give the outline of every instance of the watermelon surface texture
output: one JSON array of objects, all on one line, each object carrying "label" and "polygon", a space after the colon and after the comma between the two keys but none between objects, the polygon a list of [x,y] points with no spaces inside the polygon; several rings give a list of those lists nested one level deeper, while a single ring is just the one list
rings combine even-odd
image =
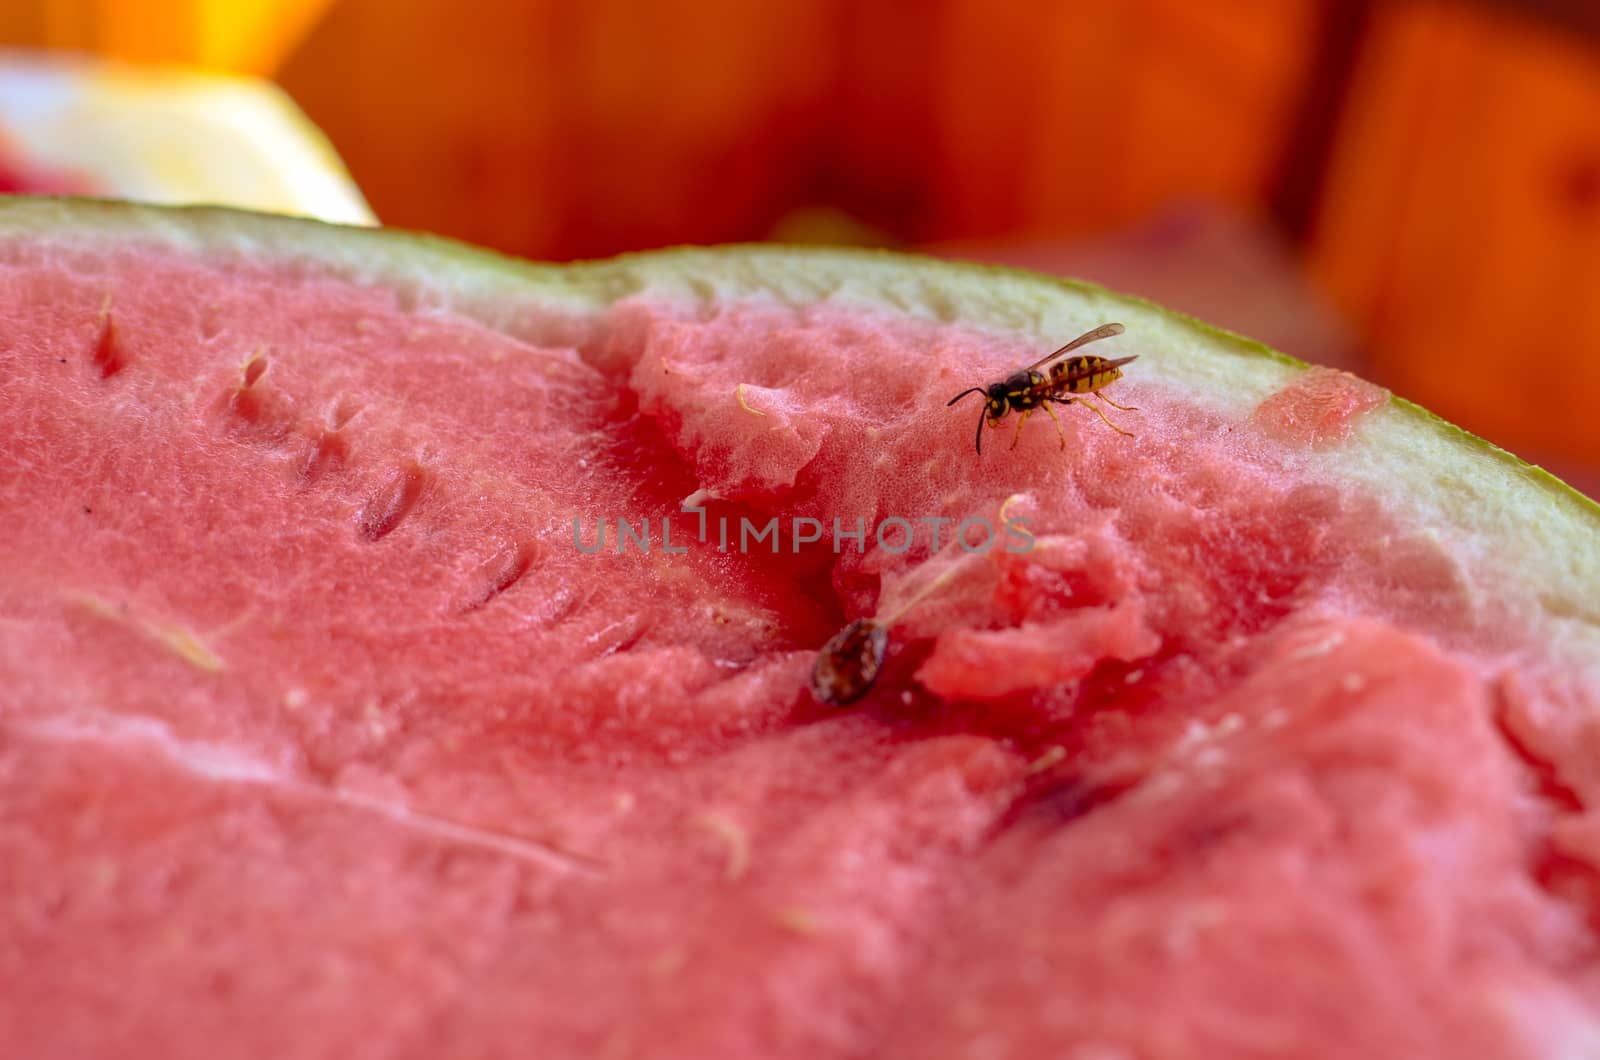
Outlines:
[{"label": "watermelon surface texture", "polygon": [[[14,1058],[200,1057],[1570,1058],[1600,1056],[1600,521],[1594,504],[1538,471],[1351,376],[1308,367],[1161,309],[1081,284],[894,255],[760,248],[674,251],[562,268],[522,264],[428,238],[223,211],[18,199],[0,204],[0,1036]],[[1082,352],[1137,357],[1100,406],[1129,438],[1077,404],[994,430],[974,452],[977,403],[945,404],[1109,320],[1127,330]],[[808,688],[817,649],[852,619],[899,612],[877,683],[848,710],[817,703]]]}]

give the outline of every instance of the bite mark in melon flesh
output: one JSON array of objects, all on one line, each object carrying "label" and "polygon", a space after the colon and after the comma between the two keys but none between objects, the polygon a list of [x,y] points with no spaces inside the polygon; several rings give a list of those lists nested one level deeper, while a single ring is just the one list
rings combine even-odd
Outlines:
[{"label": "bite mark in melon flesh", "polygon": [[1287,386],[1261,403],[1252,415],[1252,421],[1281,440],[1316,447],[1333,445],[1347,440],[1361,415],[1382,405],[1387,398],[1385,391],[1346,372],[1313,366]]},{"label": "bite mark in melon flesh", "polygon": [[[808,1056],[1062,1055],[1073,1049],[1169,1056],[1579,1056],[1600,1034],[1595,834],[1597,518],[1587,501],[1354,379],[1306,371],[1186,320],[1090,287],[915,259],[773,250],[670,253],[560,270],[516,265],[445,244],[236,214],[17,202],[0,207],[0,435],[11,458],[0,466],[0,795],[18,811],[0,819],[0,1037],[28,1055],[523,1055]],[[1141,355],[1115,387],[1132,440],[1075,406],[1060,409],[1066,452],[1045,416],[977,457],[968,416],[943,402],[1032,360],[1062,337],[1114,318],[1128,327],[1106,353]],[[900,611],[876,686],[852,711],[823,709],[805,691],[814,650],[850,618]],[[1033,548],[967,552],[953,534],[964,518],[1026,519]],[[782,551],[717,549],[717,525],[776,518]],[[652,524],[652,552],[616,552],[615,519]],[[916,529],[906,551],[879,546],[871,528],[896,515]],[[795,551],[797,519],[825,529]],[[661,551],[663,517],[683,554]]]}]

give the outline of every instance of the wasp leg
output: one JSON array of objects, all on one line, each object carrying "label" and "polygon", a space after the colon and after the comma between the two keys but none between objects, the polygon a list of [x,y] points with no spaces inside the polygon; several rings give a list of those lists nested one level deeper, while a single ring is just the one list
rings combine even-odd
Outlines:
[{"label": "wasp leg", "polygon": [[1081,398],[1077,400],[1095,412],[1106,424],[1119,433],[1125,436],[1134,437],[1133,433],[1122,429],[1111,422],[1097,406]]},{"label": "wasp leg", "polygon": [[1102,391],[1097,395],[1102,399],[1112,406],[1125,411],[1139,411],[1136,407],[1123,406],[1116,402]]},{"label": "wasp leg", "polygon": [[1063,451],[1066,447],[1066,440],[1059,419],[1056,415],[1051,407],[1050,403],[1046,402],[1043,407],[1049,415],[1054,423],[1060,439],[1060,446]]},{"label": "wasp leg", "polygon": [[1019,442],[1022,429],[1032,410],[1030,409],[1019,414],[1018,426],[1014,436],[1013,442],[1010,448],[1014,450]]}]

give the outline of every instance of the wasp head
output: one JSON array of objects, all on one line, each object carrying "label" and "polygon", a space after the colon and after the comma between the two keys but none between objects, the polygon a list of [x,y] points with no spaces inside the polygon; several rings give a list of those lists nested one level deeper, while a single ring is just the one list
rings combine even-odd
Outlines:
[{"label": "wasp head", "polygon": [[987,416],[991,422],[998,421],[1006,415],[1008,402],[1007,389],[1007,384],[1003,382],[996,382],[988,387],[985,392],[985,406]]},{"label": "wasp head", "polygon": [[994,383],[987,387],[972,387],[955,396],[946,404],[953,405],[972,394],[978,394],[983,398],[984,408],[977,425],[977,434],[974,445],[981,456],[981,435],[985,420],[991,425],[997,424],[1006,414],[1008,406],[1008,383],[1003,381]]}]

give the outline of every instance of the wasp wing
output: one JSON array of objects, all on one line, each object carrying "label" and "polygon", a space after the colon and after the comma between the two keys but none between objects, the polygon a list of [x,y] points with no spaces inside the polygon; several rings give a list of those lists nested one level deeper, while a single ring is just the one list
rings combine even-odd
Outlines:
[{"label": "wasp wing", "polygon": [[1108,323],[1083,334],[1046,356],[1028,366],[1027,371],[1031,371],[1072,351],[1086,344],[1123,333],[1125,329],[1121,323]]}]

